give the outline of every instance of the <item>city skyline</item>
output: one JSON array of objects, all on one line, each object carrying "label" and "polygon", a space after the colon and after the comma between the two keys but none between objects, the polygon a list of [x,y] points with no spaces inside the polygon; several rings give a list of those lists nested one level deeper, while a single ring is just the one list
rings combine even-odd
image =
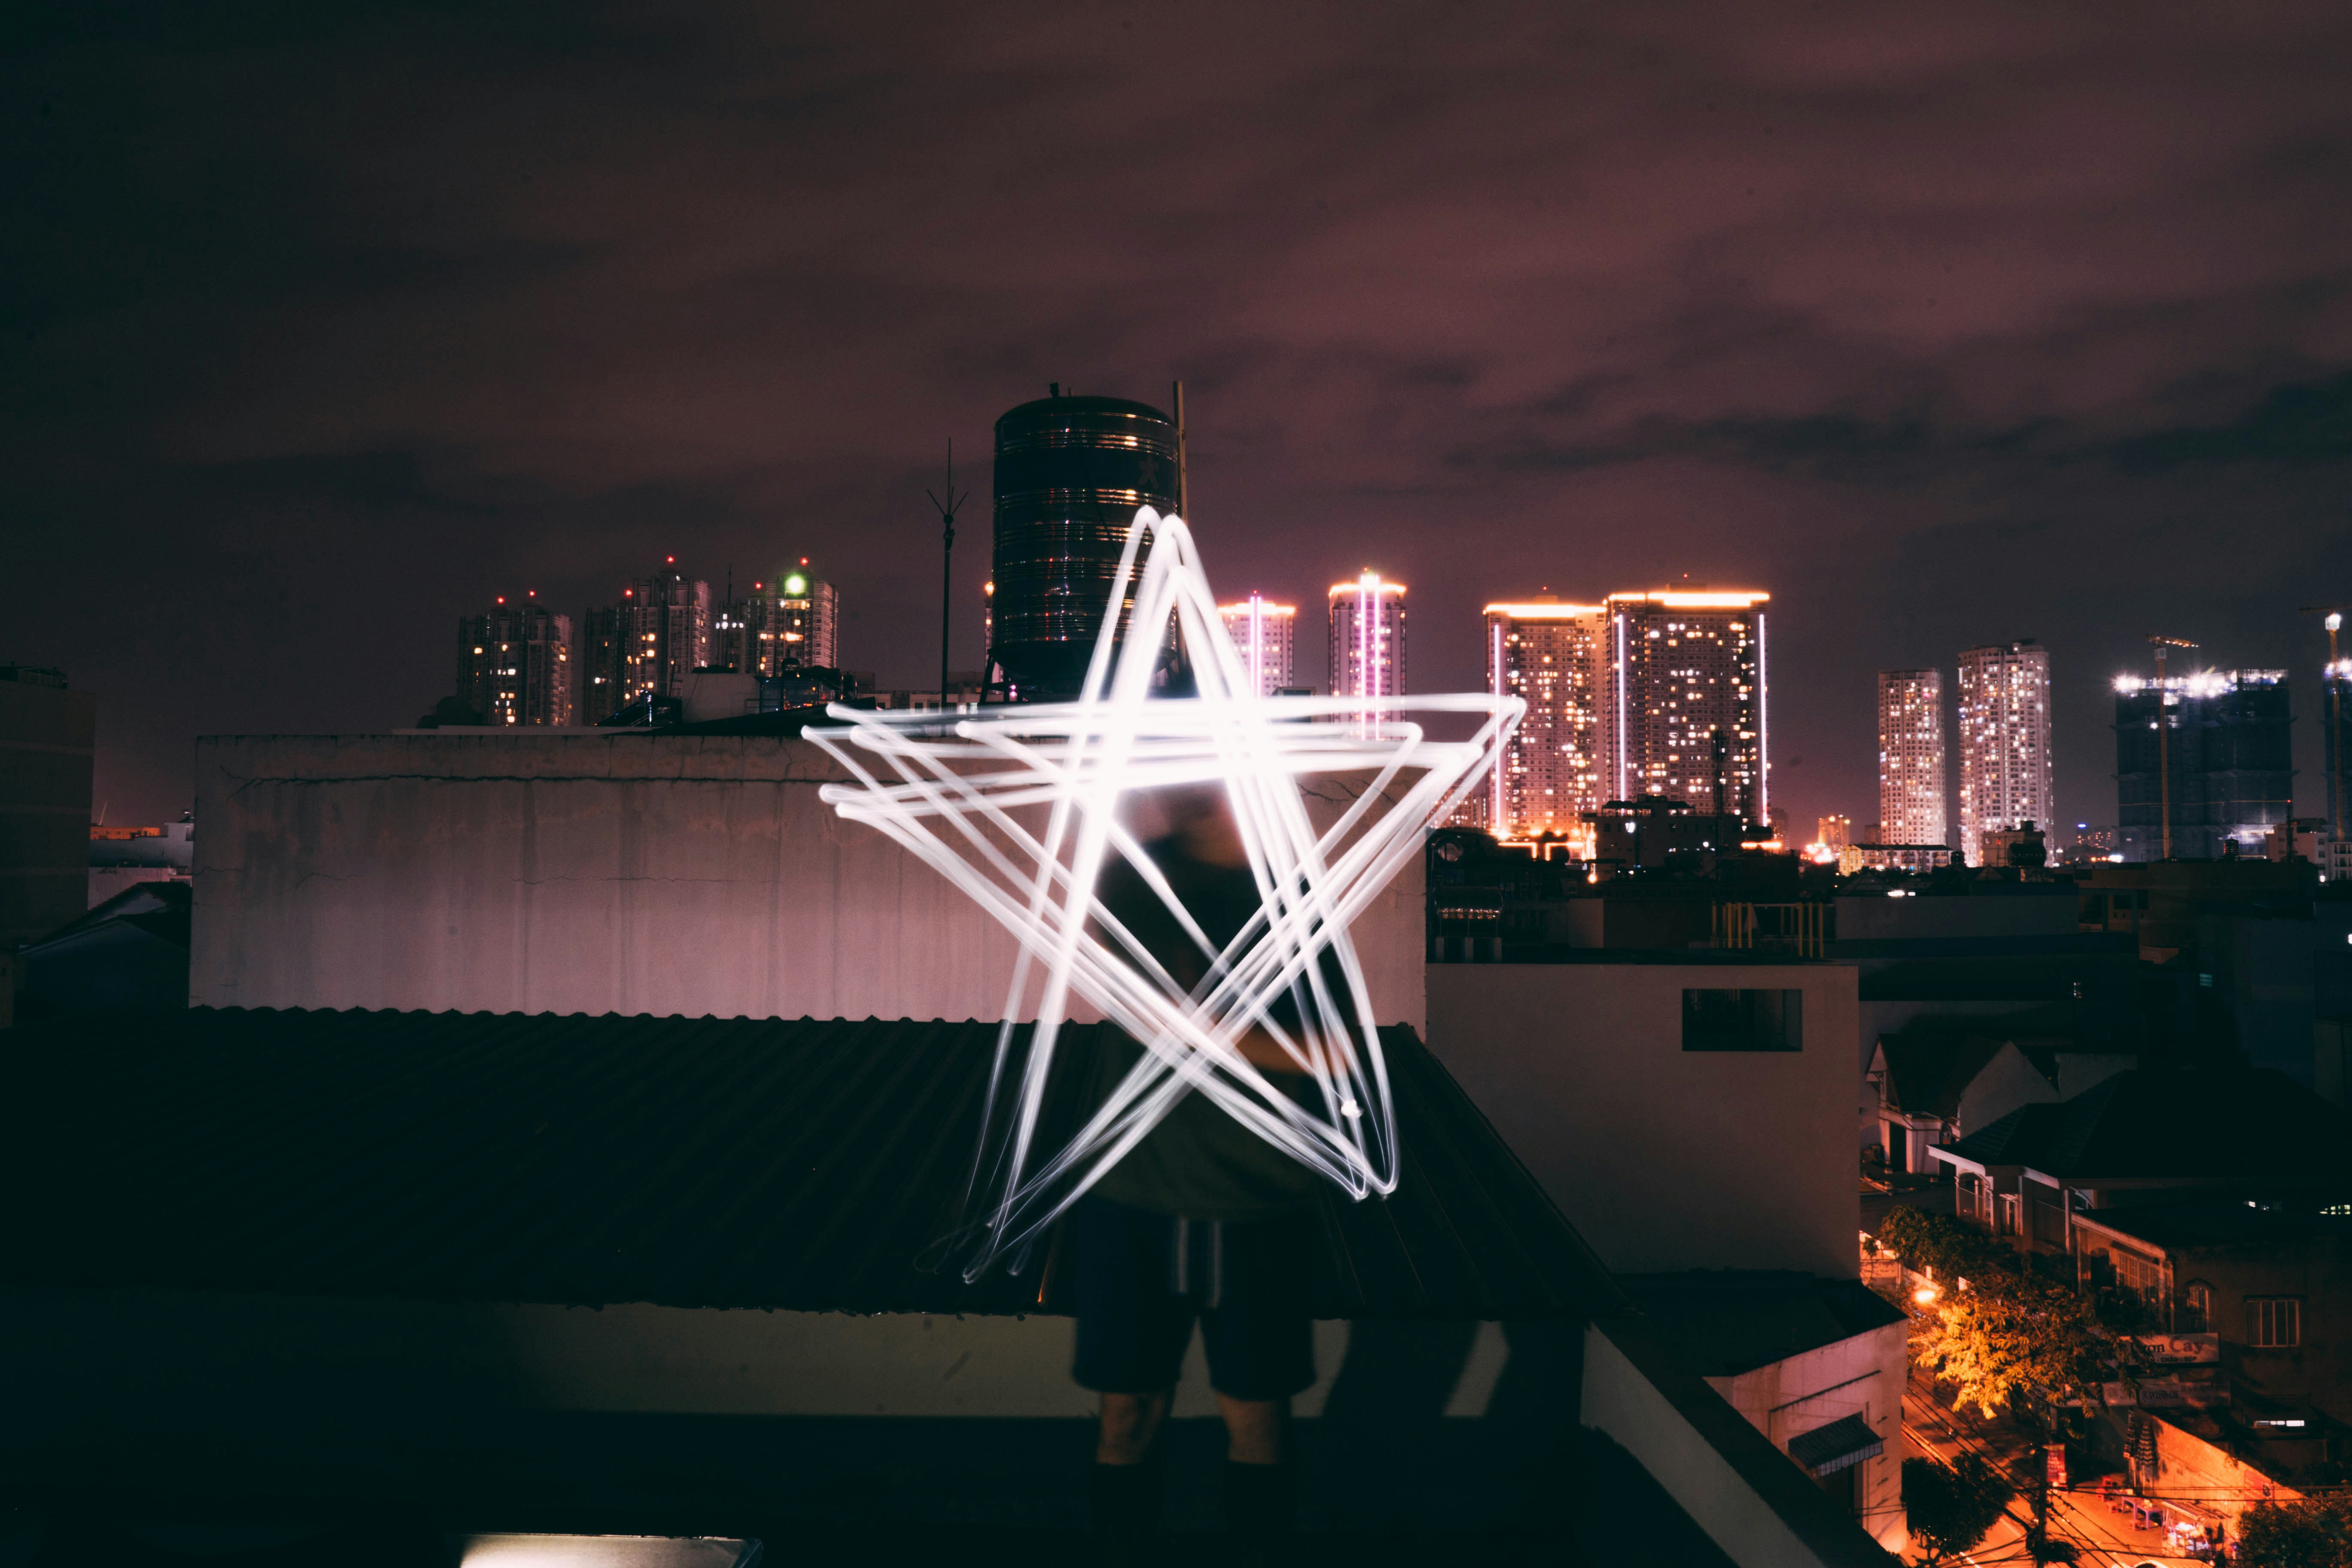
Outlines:
[{"label": "city skyline", "polygon": [[[1186,381],[1191,510],[1221,590],[1297,599],[1367,563],[1413,586],[1416,687],[1475,690],[1486,673],[1480,609],[1542,583],[1764,582],[1775,589],[1773,793],[1797,821],[1865,810],[1876,788],[1873,676],[2031,628],[2053,652],[2056,806],[2068,823],[2108,815],[2113,674],[2140,668],[2150,626],[2291,672],[2298,710],[2316,715],[2325,643],[2307,584],[2352,541],[2334,430],[2352,390],[2330,279],[2352,268],[2352,237],[2308,226],[2341,205],[2339,165],[2276,150],[2343,144],[2331,78],[2352,18],[2152,17],[2124,51],[2090,50],[2060,17],[2008,26],[1811,14],[1799,52],[1752,14],[1663,32],[1642,16],[1497,19],[1491,33],[1418,37],[1425,111],[1410,127],[1382,113],[1365,63],[1405,22],[1339,29],[1173,16],[1092,21],[998,29],[950,14],[893,40],[818,17],[809,49],[746,48],[690,3],[656,49],[616,15],[541,16],[510,43],[427,26],[388,52],[354,22],[268,47],[127,17],[104,35],[62,20],[19,57],[22,102],[69,104],[15,146],[14,227],[58,238],[28,260],[29,335],[12,339],[17,510],[5,568],[166,609],[108,626],[57,595],[24,604],[0,658],[63,668],[101,697],[100,793],[166,821],[186,806],[186,749],[198,732],[398,725],[446,693],[454,620],[528,586],[574,616],[663,552],[740,581],[808,552],[843,591],[845,647],[887,688],[936,682],[940,463],[952,438],[961,489],[984,472],[992,420],[1053,382],[1156,402]],[[988,528],[975,508],[958,531],[952,666],[971,668]],[[1149,128],[1133,114],[1172,68],[1214,83],[1202,111]],[[1057,162],[1058,123],[1080,103],[1118,132],[1101,162]],[[2325,812],[2321,725],[2297,726],[2298,812]],[[2225,531],[2265,542],[2228,574],[2186,570]],[[1577,136],[1532,136],[1566,80],[1592,119]],[[961,237],[936,249],[885,242],[918,209]],[[988,118],[910,112],[909,72]],[[1000,48],[1031,85],[1006,100],[977,63]],[[1320,638],[1307,639],[1299,682],[1327,685]],[[296,163],[277,151],[286,125],[312,125]],[[238,172],[225,205],[194,170]],[[1046,264],[1036,235],[1085,236]],[[1932,149],[1934,179],[1888,175]],[[1856,95],[1882,69],[1905,90]],[[2031,566],[1985,571],[1996,545]]]},{"label": "city skyline", "polygon": [[[1604,605],[1568,605],[1550,594],[1485,606],[1486,689],[1528,700],[1528,721],[1475,799],[1477,820],[1511,836],[1550,832],[1582,838],[1581,816],[1612,796],[1619,751],[1600,715],[1624,689],[1609,648],[1612,605],[1667,600],[1674,590],[1612,594]],[[544,609],[533,590],[515,611],[499,595],[490,616],[461,617],[457,696],[494,724],[590,722],[605,686],[673,695],[684,685],[672,658],[666,684],[635,674],[656,656],[635,645],[657,639],[664,619],[636,597],[665,577],[687,598],[709,602],[708,581],[687,578],[669,556],[662,572],[634,580],[618,605],[593,605],[577,620]],[[1878,671],[1877,839],[1889,844],[1966,844],[1964,826],[1944,826],[1953,781],[1946,770],[1942,671],[1929,668]],[[804,556],[776,581],[705,612],[700,658],[711,668],[731,666],[766,676],[792,663],[840,668],[838,595],[833,584],[812,577]],[[1218,606],[1221,618],[1262,691],[1324,689],[1299,681],[1296,655],[1296,607],[1258,594]],[[2031,637],[1962,650],[1957,660],[1979,707],[1990,703],[1985,662],[2030,664],[2023,736],[2007,747],[2023,758],[2042,748],[2042,774],[2050,773],[2047,721],[2030,717],[2051,707],[2047,649]],[[560,707],[547,697],[550,678],[540,666],[498,669],[481,648],[498,617],[530,611],[565,627],[555,659],[572,695]],[[1978,858],[1986,834],[2031,819],[2051,836],[2053,853],[2070,852],[2077,822],[2105,834],[2127,859],[2144,858],[2128,784],[2080,817],[1981,814],[1993,825],[1975,830]],[[1358,611],[1342,605],[1369,584],[1389,614],[1381,647],[1394,641],[1397,668],[1380,679],[1401,681],[1403,587],[1367,569],[1355,583],[1332,584],[1328,649],[1360,665],[1351,639]],[[2170,678],[2171,689],[2198,695],[2257,676],[2284,693],[2292,672],[2201,670]],[[2034,799],[2035,780],[1970,783],[1965,765],[1957,785],[1964,812],[1977,797]],[[2293,816],[2291,795],[2266,783],[2262,826]],[[1671,787],[1694,805],[1712,804],[1704,783],[1685,779]],[[991,635],[994,584],[983,584],[981,643]],[[1717,602],[1769,603],[1769,594],[1712,594]],[[1836,811],[1818,819],[1850,834],[1856,817]],[[1998,767],[2001,743],[1979,745],[1984,768]],[[2154,684],[2125,675],[2110,683],[2118,693]],[[1978,719],[1977,728],[2017,725],[2011,719]],[[1964,730],[1972,699],[1960,692]]]}]

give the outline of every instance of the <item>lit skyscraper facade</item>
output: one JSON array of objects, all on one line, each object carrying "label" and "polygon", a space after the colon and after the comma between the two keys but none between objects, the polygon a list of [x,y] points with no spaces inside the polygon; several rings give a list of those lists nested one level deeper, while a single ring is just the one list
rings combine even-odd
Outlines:
[{"label": "lit skyscraper facade", "polygon": [[627,630],[623,646],[625,668],[624,701],[648,691],[663,696],[683,696],[691,672],[709,662],[710,598],[708,582],[687,579],[672,563],[632,584],[624,600]]},{"label": "lit skyscraper facade", "polygon": [[2048,650],[2031,638],[1967,649],[1958,656],[1958,689],[1960,762],[1960,840],[1957,847],[1973,865],[1984,862],[1986,835],[2032,823],[2046,829],[2054,820]]},{"label": "lit skyscraper facade", "polygon": [[1877,682],[1881,843],[1937,846],[1947,842],[1947,767],[1941,671],[1931,668],[1880,671]]},{"label": "lit skyscraper facade", "polygon": [[[681,698],[693,670],[714,662],[714,625],[708,583],[686,578],[669,559],[662,569],[630,583],[618,605],[591,609],[583,617],[578,659],[581,707],[590,723],[598,722],[645,693]],[[740,616],[727,616],[730,633]]]},{"label": "lit skyscraper facade", "polygon": [[833,584],[808,578],[804,570],[787,574],[780,583],[755,583],[753,595],[723,605],[713,616],[709,664],[772,678],[790,668],[837,668],[837,593]]},{"label": "lit skyscraper facade", "polygon": [[1602,606],[1532,602],[1488,605],[1485,613],[1489,691],[1525,700],[1527,714],[1506,747],[1489,784],[1486,820],[1498,837],[1530,836],[1550,830],[1582,840],[1591,831],[1581,818],[1605,802],[1600,721],[1609,659],[1609,615]]},{"label": "lit skyscraper facade", "polygon": [[1253,593],[1246,601],[1219,605],[1220,616],[1249,676],[1252,689],[1260,696],[1272,696],[1280,689],[1294,686],[1296,606],[1266,601],[1261,595]]},{"label": "lit skyscraper facade", "polygon": [[1608,681],[1602,716],[1603,777],[1612,800],[1653,794],[1681,799],[1700,812],[1722,811],[1759,825],[1769,821],[1766,593],[1695,591],[1616,594],[1608,597]]},{"label": "lit skyscraper facade", "polygon": [[571,620],[568,616],[547,610],[530,599],[513,605],[501,596],[489,615],[461,617],[457,693],[491,725],[569,725],[573,721],[574,698]]},{"label": "lit skyscraper facade", "polygon": [[1355,581],[1333,585],[1328,592],[1328,653],[1332,696],[1390,697],[1406,693],[1405,586],[1386,581],[1368,570]]},{"label": "lit skyscraper facade", "polygon": [[2132,675],[2116,679],[2118,822],[2116,848],[2127,861],[2153,861],[2165,858],[2164,827],[2168,808],[2171,856],[2177,858],[2218,858],[2234,843],[2240,854],[2260,857],[2266,834],[2293,817],[2289,683],[2284,670],[2242,670],[2168,676],[2162,683]]},{"label": "lit skyscraper facade", "polygon": [[791,667],[839,668],[838,595],[835,585],[809,576],[806,561],[766,586],[766,625],[762,645],[762,664],[757,674],[773,676]]}]

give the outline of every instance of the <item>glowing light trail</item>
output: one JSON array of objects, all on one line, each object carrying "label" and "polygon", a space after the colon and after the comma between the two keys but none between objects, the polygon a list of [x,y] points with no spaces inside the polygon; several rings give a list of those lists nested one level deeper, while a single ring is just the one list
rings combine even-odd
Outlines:
[{"label": "glowing light trail", "polygon": [[[1367,984],[1347,928],[1420,848],[1422,831],[1451,812],[1494,765],[1525,704],[1509,696],[1264,698],[1219,616],[1188,528],[1145,507],[1137,513],[1078,700],[985,710],[945,726],[935,715],[828,708],[846,727],[807,730],[854,777],[820,793],[845,818],[872,825],[938,870],[1019,940],[969,1197],[968,1279],[1003,1258],[1018,1271],[1033,1240],[1191,1093],[1203,1094],[1244,1127],[1358,1198],[1395,1189],[1396,1132]],[[1222,950],[1211,943],[1122,819],[1129,795],[1205,784],[1225,791],[1262,902],[1255,918]],[[1056,1038],[1075,994],[1144,1045],[1139,1061],[1067,1145],[1041,1155],[1037,1135]],[[1095,897],[1098,874],[1113,854],[1130,864],[1201,950],[1207,973],[1188,992]],[[1318,833],[1309,819],[1300,781],[1323,774],[1370,775],[1338,820]],[[1241,1054],[1242,1037],[1262,1028],[1312,1086],[1303,1107]],[[1191,657],[1197,696],[1155,699],[1151,685],[1171,617]],[[1479,721],[1469,741],[1433,742],[1407,710],[1465,713]],[[1015,1026],[1034,1001],[1026,1058],[1014,1061]],[[1128,637],[1118,639],[1118,606],[1132,596]],[[1292,1001],[1296,1026],[1277,1025],[1276,1008]]]}]

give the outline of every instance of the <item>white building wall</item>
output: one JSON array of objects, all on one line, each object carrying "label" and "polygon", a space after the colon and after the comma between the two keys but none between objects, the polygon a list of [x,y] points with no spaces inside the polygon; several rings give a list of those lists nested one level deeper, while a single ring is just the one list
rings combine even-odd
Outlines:
[{"label": "white building wall", "polygon": [[1777,1447],[1786,1452],[1790,1440],[1851,1415],[1862,1416],[1886,1446],[1883,1455],[1863,1461],[1856,1499],[1863,1525],[1881,1545],[1897,1552],[1908,1547],[1900,1504],[1900,1461],[1903,1457],[1901,1401],[1907,1375],[1906,1323],[1900,1321],[1734,1376],[1705,1379]]},{"label": "white building wall", "polygon": [[[1857,1026],[1856,971],[1847,964],[1556,963],[1428,965],[1429,1045],[1608,1266],[1624,1273],[1700,1268],[1785,1268],[1835,1278],[1855,1278],[1860,1210],[1850,1136],[1855,1082],[1849,1053]],[[1683,988],[1794,988],[1803,991],[1803,1049],[1796,1052],[1685,1052],[1680,1047]]]},{"label": "white building wall", "polygon": [[[929,868],[872,829],[843,821],[818,799],[818,786],[845,775],[817,746],[799,740],[612,733],[425,733],[404,735],[207,738],[199,743],[191,1002],[198,1005],[949,1019],[1001,1016],[1015,952],[1013,939]],[[1354,928],[1381,1021],[1424,1028],[1422,872],[1416,857]],[[1342,783],[1320,784],[1309,809],[1328,818],[1345,806]]]}]

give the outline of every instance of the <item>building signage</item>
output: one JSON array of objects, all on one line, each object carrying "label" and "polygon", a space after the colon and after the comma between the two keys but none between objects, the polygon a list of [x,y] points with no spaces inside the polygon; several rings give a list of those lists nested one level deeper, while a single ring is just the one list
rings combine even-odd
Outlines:
[{"label": "building signage", "polygon": [[2108,1407],[2177,1408],[2200,1408],[2228,1405],[2231,1402],[2229,1383],[2217,1379],[2208,1381],[2195,1376],[2168,1375],[2140,1379],[2136,1398],[2132,1385],[2122,1381],[2105,1384],[2103,1396]]},{"label": "building signage", "polygon": [[2176,1333],[2136,1336],[2152,1363],[2158,1365],[2218,1365],[2221,1359],[2219,1333]]}]

